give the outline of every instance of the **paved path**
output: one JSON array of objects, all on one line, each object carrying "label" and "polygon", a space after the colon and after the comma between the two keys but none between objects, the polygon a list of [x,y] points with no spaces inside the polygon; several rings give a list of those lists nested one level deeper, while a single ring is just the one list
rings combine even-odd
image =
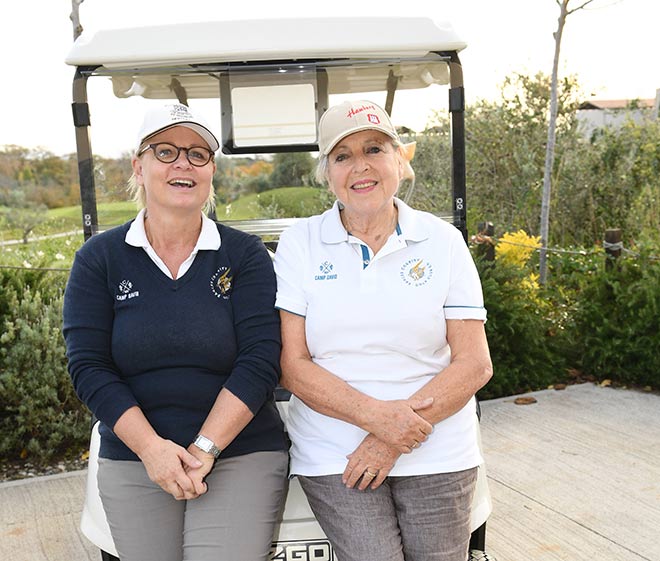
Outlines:
[{"label": "paved path", "polygon": [[[487,547],[498,561],[660,561],[660,395],[606,388],[585,384],[559,391],[547,390],[533,393],[538,402],[532,405],[514,405],[514,397],[482,402],[482,437],[494,510],[487,525]],[[0,561],[100,561],[99,552],[79,533],[78,526],[84,491],[85,471],[0,484]]]},{"label": "paved path", "polygon": [[531,394],[539,401],[532,405],[515,405],[512,397],[483,402],[482,435],[494,511],[487,525],[487,548],[501,561],[660,561],[660,395],[607,388],[584,384],[561,391],[547,390]]},{"label": "paved path", "polygon": [[85,489],[86,471],[68,473],[0,484],[0,561],[100,561],[99,551],[88,542],[78,529]]}]

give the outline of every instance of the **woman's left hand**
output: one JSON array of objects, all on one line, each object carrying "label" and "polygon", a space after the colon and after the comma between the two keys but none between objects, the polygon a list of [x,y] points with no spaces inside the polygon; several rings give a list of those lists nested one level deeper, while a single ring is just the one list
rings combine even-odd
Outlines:
[{"label": "woman's left hand", "polygon": [[190,477],[194,484],[196,489],[204,488],[203,492],[198,493],[200,495],[208,491],[208,485],[203,479],[209,474],[213,467],[215,460],[213,455],[205,452],[193,444],[188,446],[187,451],[198,459],[202,464],[199,468],[194,468],[187,466],[185,468],[186,473]]},{"label": "woman's left hand", "polygon": [[391,470],[401,454],[396,448],[383,442],[372,434],[368,434],[359,445],[356,450],[347,456],[349,461],[342,476],[343,483],[349,488],[354,487],[360,479],[360,483],[356,486],[360,490],[364,490],[368,487],[375,489],[381,485]]}]

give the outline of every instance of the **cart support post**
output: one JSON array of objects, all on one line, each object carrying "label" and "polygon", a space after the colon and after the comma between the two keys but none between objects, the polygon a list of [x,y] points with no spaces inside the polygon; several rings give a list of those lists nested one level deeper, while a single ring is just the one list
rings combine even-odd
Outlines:
[{"label": "cart support post", "polygon": [[472,532],[469,545],[469,549],[472,550],[485,551],[486,526],[486,522],[478,528]]},{"label": "cart support post", "polygon": [[93,160],[89,128],[91,124],[87,96],[87,78],[77,67],[73,83],[73,101],[72,105],[73,119],[75,128],[80,189],[84,237],[85,241],[98,232],[98,222]]},{"label": "cart support post", "polygon": [[453,197],[452,208],[454,225],[460,230],[467,244],[468,238],[467,226],[466,183],[465,132],[465,101],[462,66],[455,50],[451,55],[449,65],[450,75],[449,108],[451,119],[452,165],[452,179]]}]

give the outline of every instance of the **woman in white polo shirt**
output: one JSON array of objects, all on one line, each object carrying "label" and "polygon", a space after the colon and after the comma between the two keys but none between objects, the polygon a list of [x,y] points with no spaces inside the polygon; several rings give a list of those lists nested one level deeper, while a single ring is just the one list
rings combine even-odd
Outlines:
[{"label": "woman in white polo shirt", "polygon": [[470,508],[478,466],[482,461],[478,444],[474,394],[490,379],[492,369],[484,327],[486,317],[480,283],[474,263],[459,231],[439,218],[411,208],[395,197],[406,164],[396,130],[384,110],[370,101],[354,101],[331,107],[320,119],[318,178],[326,181],[337,199],[331,210],[298,223],[282,235],[275,258],[278,287],[276,304],[282,316],[282,384],[294,394],[290,404],[288,428],[291,439],[291,475],[298,476],[315,514],[342,561],[418,561],[422,560],[465,561],[468,549]]}]

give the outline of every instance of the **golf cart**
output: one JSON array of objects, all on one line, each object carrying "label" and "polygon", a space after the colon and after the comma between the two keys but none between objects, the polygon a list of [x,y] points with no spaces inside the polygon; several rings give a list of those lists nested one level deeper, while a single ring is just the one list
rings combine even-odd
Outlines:
[{"label": "golf cart", "polygon": [[[319,18],[209,22],[102,31],[76,40],[65,62],[75,67],[72,107],[76,136],[85,240],[99,231],[90,129],[91,124],[87,88],[89,78],[110,80],[113,93],[118,99],[138,96],[145,99],[176,100],[188,106],[201,100],[215,100],[215,127],[221,130],[222,153],[228,156],[317,151],[317,126],[319,118],[338,95],[378,100],[374,94],[385,95],[383,106],[391,115],[396,92],[425,89],[431,86],[449,86],[449,109],[451,117],[452,179],[452,207],[449,219],[467,239],[465,192],[464,98],[462,72],[458,52],[466,46],[449,26],[424,18]],[[296,478],[290,484],[283,516],[273,538],[271,558],[275,560],[294,559],[320,561],[337,559],[331,546],[312,513]],[[82,533],[101,549],[103,560],[116,559],[116,553],[101,504],[96,483],[99,437],[96,425],[92,431],[86,501],[81,522]],[[485,525],[492,508],[484,466],[480,468],[472,513],[471,559],[493,559],[485,553]],[[273,248],[280,233],[296,219],[273,218],[225,222],[232,226],[260,235]],[[277,390],[278,407],[286,424],[287,393]]]}]

